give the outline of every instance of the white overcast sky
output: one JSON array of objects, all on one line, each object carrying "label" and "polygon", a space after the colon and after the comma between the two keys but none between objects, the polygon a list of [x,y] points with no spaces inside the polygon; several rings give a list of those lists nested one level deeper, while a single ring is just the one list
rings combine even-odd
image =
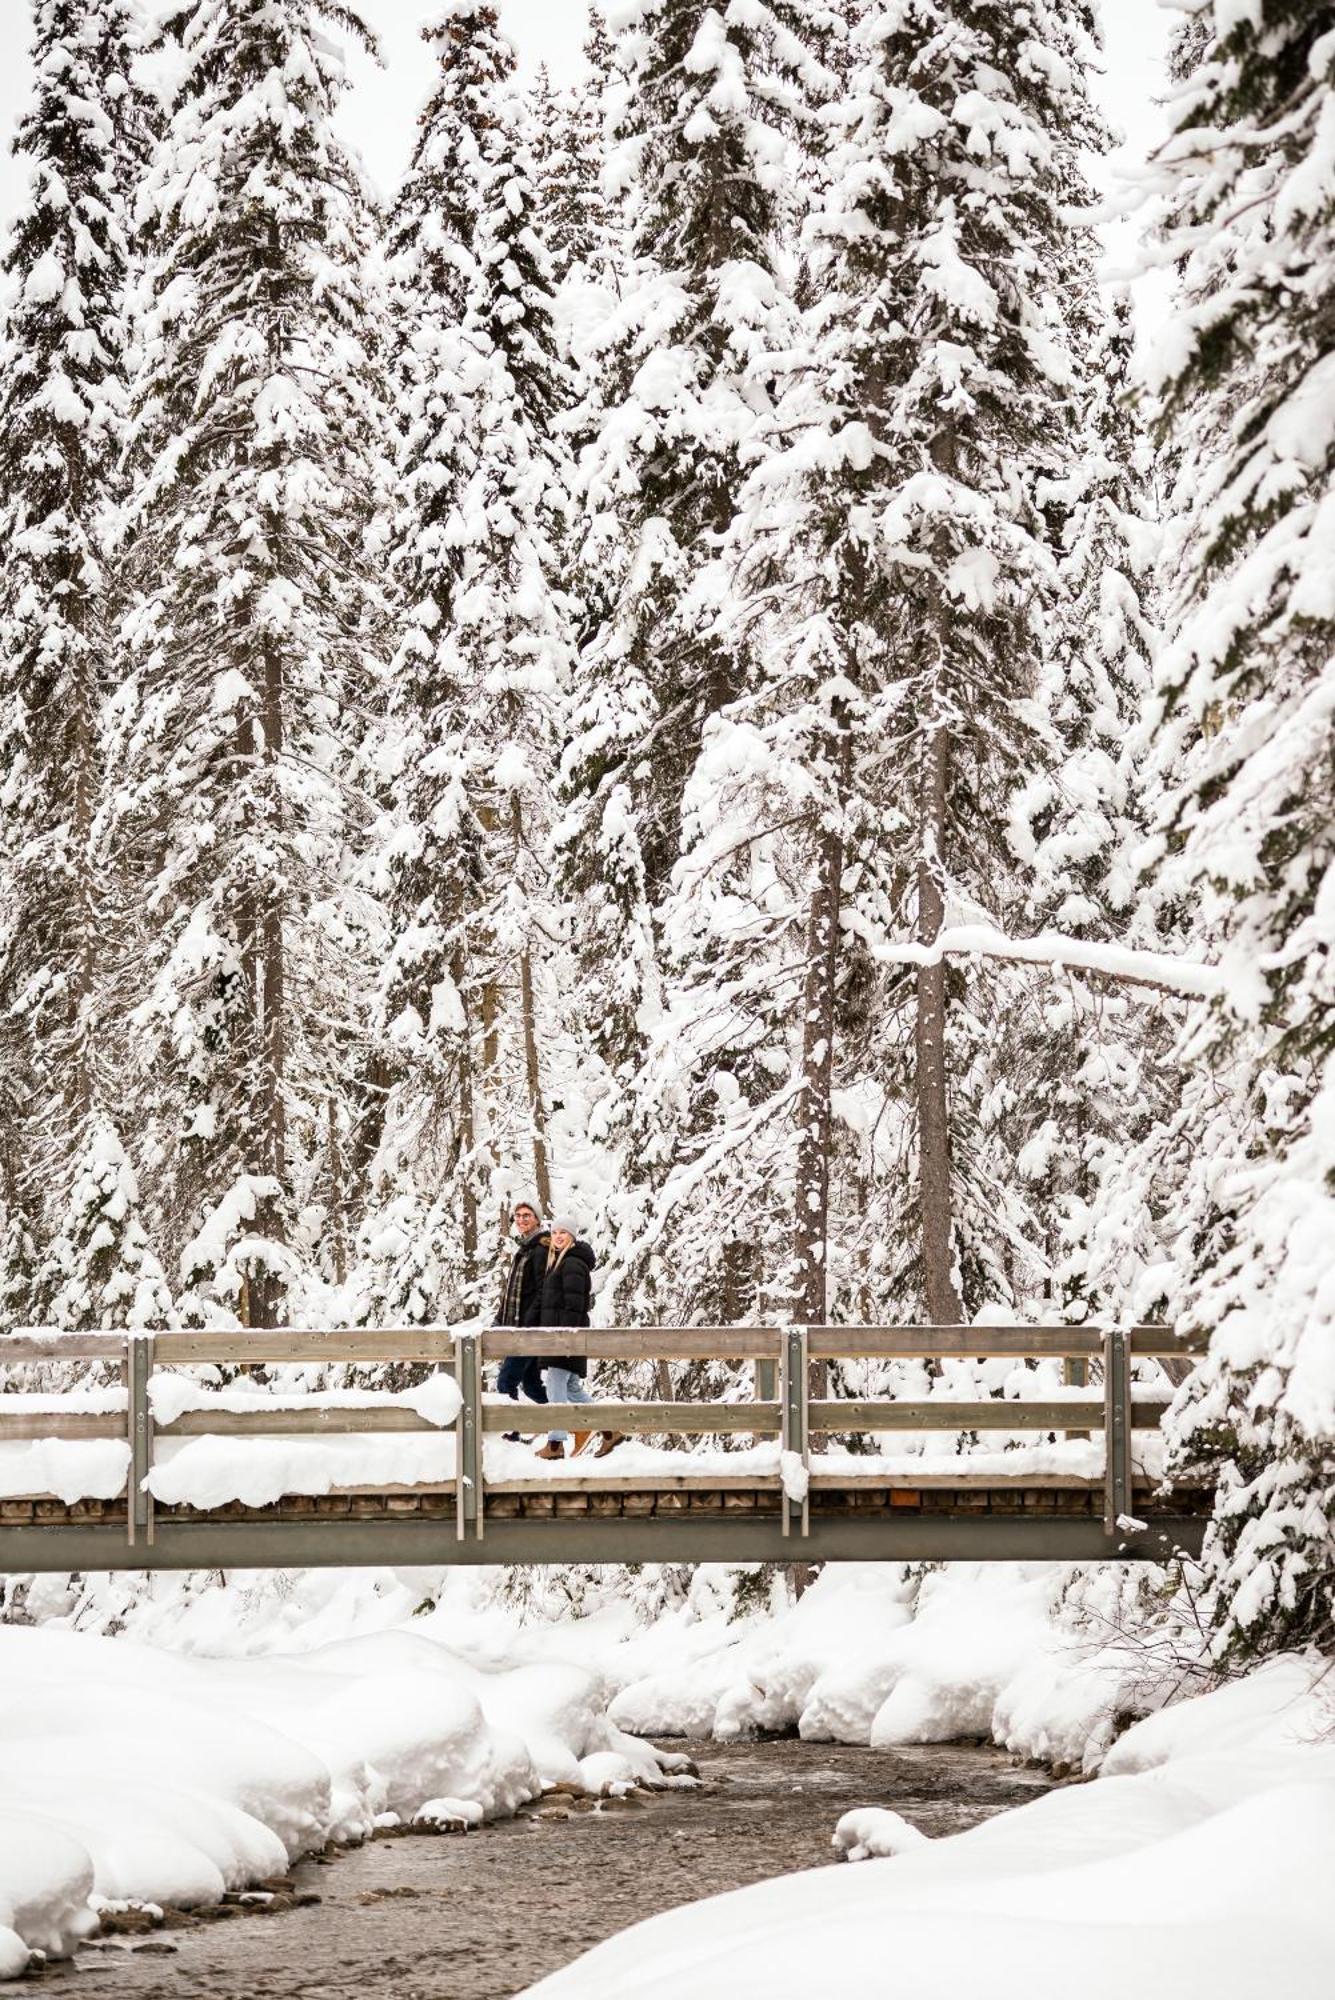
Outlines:
[{"label": "white overcast sky", "polygon": [[[343,126],[361,150],[375,182],[391,190],[407,158],[417,112],[429,86],[425,50],[417,38],[417,25],[434,11],[425,0],[362,0],[361,11],[380,37],[387,65],[381,73],[359,57],[352,66],[356,84],[343,112]],[[1156,102],[1163,80],[1162,59],[1169,17],[1157,0],[1099,0],[1107,51],[1105,106],[1114,123],[1126,134],[1129,153],[1142,153],[1158,136],[1162,115]],[[556,76],[577,74],[587,18],[587,0],[499,0],[500,14],[527,71],[545,62]],[[30,89],[29,0],[0,0],[0,225],[8,220],[22,194],[22,179],[9,155],[12,133]],[[1129,251],[1125,231],[1113,234],[1113,257],[1118,264]]]}]

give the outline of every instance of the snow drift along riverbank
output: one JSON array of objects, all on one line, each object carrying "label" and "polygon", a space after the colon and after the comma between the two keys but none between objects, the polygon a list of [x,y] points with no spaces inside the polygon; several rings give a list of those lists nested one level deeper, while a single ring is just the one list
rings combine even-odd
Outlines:
[{"label": "snow drift along riverbank", "polygon": [[848,1815],[843,1830],[874,1851],[879,1819],[887,1859],[789,1876],[681,1908],[629,1929],[528,1991],[527,2000],[677,2000],[686,1991],[707,2000],[760,1992],[769,2000],[810,2000],[814,1994],[912,1994],[915,2000],[1111,2000],[1178,2000],[1183,1994],[1247,2000],[1276,1989],[1288,2000],[1330,2000],[1335,1951],[1335,1720],[1329,1663],[1290,1658],[1270,1663],[1243,1682],[1162,1711],[1132,1728],[1110,1751],[1096,1783],[1058,1789],[954,1837],[913,1844],[892,1812]]},{"label": "snow drift along riverbank", "polygon": [[922,1573],[894,1564],[830,1564],[796,1603],[785,1581],[707,1564],[692,1571],[532,1570],[510,1578],[499,1572],[435,1569],[115,1576],[35,1579],[19,1587],[10,1612],[50,1627],[109,1630],[176,1651],[216,1656],[308,1650],[349,1636],[406,1627],[487,1671],[558,1659],[582,1665],[616,1692],[610,1720],[633,1735],[728,1740],[768,1732],[878,1747],[979,1738],[1031,1760],[1092,1775],[1121,1726],[1161,1704],[1180,1677],[1147,1646],[1157,1605],[1135,1598],[1153,1576],[1109,1568],[1079,1578],[1077,1615],[1067,1598],[1075,1572],[1065,1565],[956,1563]]},{"label": "snow drift along riverbank", "polygon": [[501,1817],[559,1781],[596,1794],[619,1785],[676,1783],[666,1760],[607,1721],[598,1677],[575,1664],[537,1664],[492,1673],[469,1665],[437,1642],[405,1631],[342,1640],[306,1653],[240,1661],[183,1657],[123,1640],[37,1628],[0,1627],[0,1978],[23,1972],[33,1951],[65,1955],[95,1926],[97,1899],[200,1905],[259,1878],[284,1873],[293,1857],[326,1841],[362,1838],[387,1816],[474,1820]]}]

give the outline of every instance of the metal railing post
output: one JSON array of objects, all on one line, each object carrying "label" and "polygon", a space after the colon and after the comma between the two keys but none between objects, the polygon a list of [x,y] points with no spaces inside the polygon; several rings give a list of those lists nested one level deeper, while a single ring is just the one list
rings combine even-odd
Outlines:
[{"label": "metal railing post", "polygon": [[127,1437],[130,1453],[127,1490],[127,1545],[135,1546],[141,1531],[148,1546],[152,1546],[154,1539],[153,1502],[145,1483],[152,1468],[152,1419],[148,1399],[148,1383],[154,1367],[154,1341],[151,1335],[130,1334],[126,1341],[125,1375],[127,1390]]},{"label": "metal railing post", "polygon": [[456,1379],[463,1397],[456,1428],[456,1539],[464,1540],[472,1523],[478,1540],[483,1539],[485,1514],[483,1498],[482,1454],[483,1450],[481,1388],[482,1377],[479,1340],[475,1334],[461,1334],[454,1337]]},{"label": "metal railing post", "polygon": [[1119,1533],[1119,1521],[1132,1512],[1130,1345],[1126,1331],[1108,1328],[1104,1336],[1104,1383],[1105,1483],[1104,1532],[1110,1538]]},{"label": "metal railing post", "polygon": [[[1069,1355],[1063,1358],[1063,1375],[1066,1386],[1070,1387],[1087,1388],[1089,1384],[1089,1363],[1086,1357]],[[1067,1439],[1085,1440],[1090,1436],[1087,1430],[1065,1432]]]},{"label": "metal railing post", "polygon": [[[808,1330],[805,1326],[783,1329],[781,1377],[781,1451],[799,1456],[805,1469],[809,1462],[808,1425],[809,1421]],[[809,1494],[804,1495],[800,1505],[792,1500],[785,1487],[781,1502],[781,1522],[783,1536],[791,1535],[795,1519],[802,1537],[809,1535]]]}]

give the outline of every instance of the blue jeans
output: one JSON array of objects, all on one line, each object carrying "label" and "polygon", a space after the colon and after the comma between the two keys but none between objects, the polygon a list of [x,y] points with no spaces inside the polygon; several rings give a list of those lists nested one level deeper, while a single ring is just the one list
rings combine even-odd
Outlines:
[{"label": "blue jeans", "polygon": [[[549,1366],[544,1371],[543,1379],[548,1402],[580,1404],[592,1404],[595,1400],[589,1392],[584,1377],[572,1370]],[[548,1442],[564,1444],[570,1434],[563,1431],[552,1431]]]},{"label": "blue jeans", "polygon": [[521,1393],[533,1402],[541,1404],[549,1400],[542,1378],[542,1365],[538,1360],[519,1356],[508,1356],[501,1362],[497,1382],[498,1393],[517,1400]]}]

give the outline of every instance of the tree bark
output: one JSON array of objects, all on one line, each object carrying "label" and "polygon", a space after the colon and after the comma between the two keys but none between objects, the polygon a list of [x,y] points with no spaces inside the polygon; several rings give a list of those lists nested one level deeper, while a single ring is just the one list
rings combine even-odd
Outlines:
[{"label": "tree bark", "polygon": [[475,1151],[476,1147],[476,1126],[471,1028],[464,986],[465,970],[462,950],[455,952],[451,966],[451,974],[464,1016],[464,1029],[461,1037],[458,1070],[458,1125],[461,1168],[460,1183],[462,1232],[466,1281],[470,1287],[476,1281],[479,1241]]},{"label": "tree bark", "polygon": [[[260,1173],[284,1184],[286,1176],[285,1072],[286,1068],[286,960],[285,909],[278,892],[268,884],[262,890],[256,933],[251,945],[255,961],[252,983],[254,1052],[259,1064],[257,1103],[255,1107]],[[282,663],[275,647],[263,647],[262,758],[268,782],[266,804],[277,840],[283,808],[275,772],[283,750],[284,728]],[[249,1287],[250,1325],[276,1327],[285,1323],[285,1288],[274,1272],[267,1269],[252,1272]],[[256,1203],[255,1231],[275,1241],[283,1241],[282,1195]]]},{"label": "tree bark", "polygon": [[[816,840],[814,881],[808,915],[802,1024],[801,1087],[798,1103],[794,1308],[799,1324],[824,1325],[827,1321],[830,1160],[832,1129],[832,1092],[844,853],[843,812],[847,800],[851,765],[851,742],[838,704],[833,717],[843,736],[838,753],[838,783],[831,809],[837,816],[835,825],[821,827]],[[828,1387],[828,1363],[819,1360],[809,1366],[809,1394],[821,1398]]]},{"label": "tree bark", "polygon": [[[963,1320],[962,1304],[955,1279],[949,1117],[945,1056],[947,1017],[946,966],[941,962],[917,969],[915,1041],[923,1275],[928,1318],[934,1326],[956,1325]],[[945,920],[940,875],[949,770],[949,737],[938,723],[928,738],[920,806],[917,913],[919,943],[933,944]]]},{"label": "tree bark", "polygon": [[341,1286],[346,1281],[347,1269],[346,1226],[346,1203],[342,1151],[339,1139],[335,1099],[332,1094],[327,1101],[327,1144],[330,1191],[330,1213],[336,1283]]},{"label": "tree bark", "polygon": [[806,946],[807,962],[803,993],[801,1083],[798,1105],[794,1309],[800,1324],[824,1325],[827,1306],[827,1254],[835,997],[843,852],[842,832],[823,828],[816,843],[816,876],[809,907]]},{"label": "tree bark", "polygon": [[[545,1216],[550,1217],[552,1206],[549,1135],[542,1093],[531,948],[526,940],[520,951],[520,978],[522,1029],[531,1138],[537,1196]],[[516,867],[524,845],[522,808],[517,792],[511,798],[511,826]]]},{"label": "tree bark", "polygon": [[550,1218],[553,1200],[550,1170],[550,1142],[541,1086],[531,955],[527,944],[521,952],[520,969],[526,1082],[529,1106],[536,1190],[543,1214]]}]

